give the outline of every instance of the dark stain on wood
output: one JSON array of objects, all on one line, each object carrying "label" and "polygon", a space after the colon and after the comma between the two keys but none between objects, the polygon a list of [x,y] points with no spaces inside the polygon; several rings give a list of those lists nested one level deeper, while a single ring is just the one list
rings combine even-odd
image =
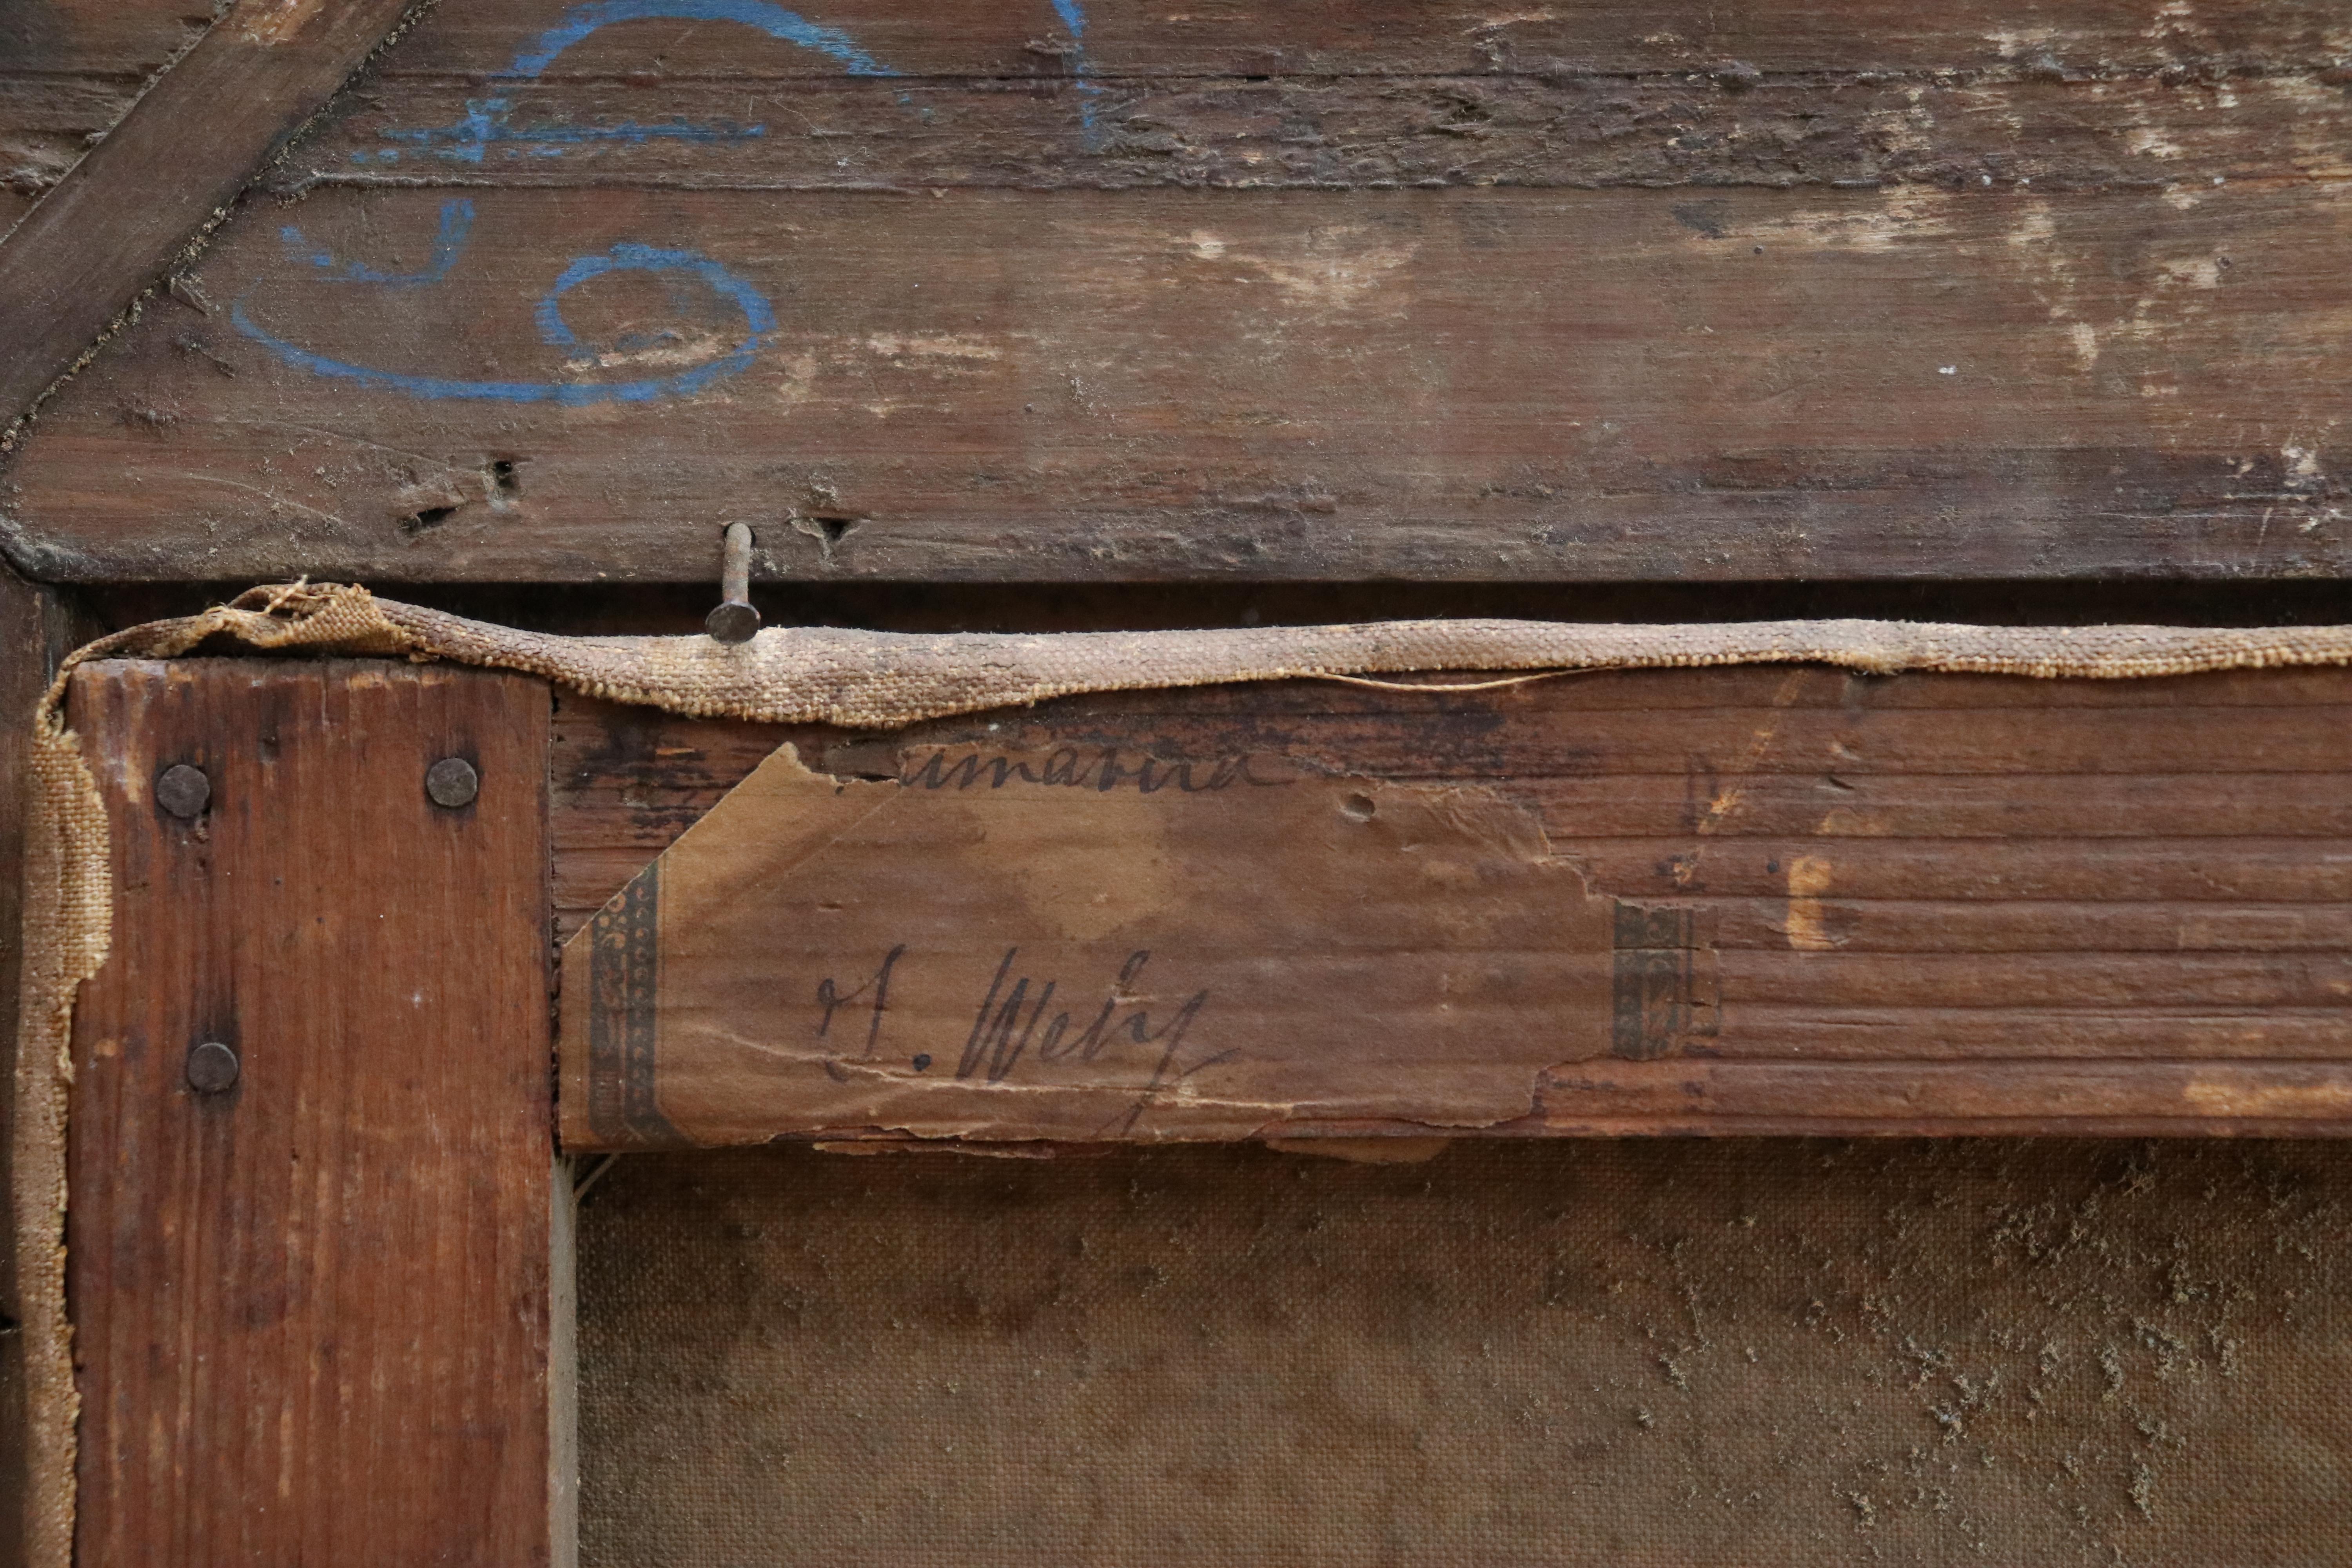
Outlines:
[{"label": "dark stain on wood", "polygon": [[1701,933],[1701,910],[1687,907],[1661,907],[1618,901],[1615,913],[1612,1056],[1643,1061],[1683,1053],[1691,1038],[1711,1037],[1717,1032],[1713,944]]}]

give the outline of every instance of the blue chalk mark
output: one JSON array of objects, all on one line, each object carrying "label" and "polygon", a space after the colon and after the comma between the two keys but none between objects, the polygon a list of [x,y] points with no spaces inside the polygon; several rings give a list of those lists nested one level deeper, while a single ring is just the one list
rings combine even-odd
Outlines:
[{"label": "blue chalk mark", "polygon": [[796,14],[766,0],[593,0],[575,7],[517,55],[506,75],[525,78],[539,77],[560,54],[605,26],[630,20],[658,19],[723,21],[754,27],[778,39],[819,52],[842,62],[850,75],[889,76],[898,74],[874,58],[843,30],[810,23]]},{"label": "blue chalk mark", "polygon": [[[499,78],[525,81],[538,78],[562,52],[606,26],[627,21],[657,18],[720,21],[751,26],[782,41],[806,47],[842,62],[851,76],[891,77],[900,73],[880,63],[841,29],[815,25],[768,0],[592,0],[567,12],[560,22],[528,44]],[[386,129],[383,139],[414,147],[446,162],[481,165],[491,144],[510,143],[507,156],[560,157],[572,146],[615,142],[640,145],[656,139],[715,144],[763,137],[765,126],[693,122],[681,117],[649,124],[632,122],[603,127],[573,127],[552,122],[510,125],[511,100],[499,96],[467,101],[461,118],[443,127]],[[380,162],[397,163],[396,149],[378,153]]]},{"label": "blue chalk mark", "polygon": [[362,283],[399,288],[417,287],[440,282],[455,265],[469,237],[475,212],[470,199],[457,198],[442,203],[438,228],[427,265],[417,272],[398,274],[382,272],[358,262],[340,262],[331,252],[310,249],[299,228],[290,225],[280,227],[280,238],[289,255],[330,274],[328,281]]},{"label": "blue chalk mark", "polygon": [[[679,118],[650,123],[628,121],[608,126],[573,126],[552,122],[513,124],[507,118],[513,105],[504,98],[467,100],[465,113],[456,122],[439,127],[386,129],[381,133],[386,141],[403,143],[447,162],[481,164],[488,146],[510,142],[507,156],[562,156],[569,147],[604,142],[641,145],[657,140],[713,143],[748,141],[765,136],[766,127],[722,122],[700,123]],[[379,155],[383,162],[397,161],[398,150],[387,150]]]},{"label": "blue chalk mark", "polygon": [[1099,151],[1103,142],[1096,100],[1105,90],[1099,84],[1087,80],[1089,67],[1084,41],[1087,20],[1080,0],[1051,0],[1055,12],[1076,46],[1073,57],[1079,102],[1078,107],[1083,145],[1090,152]]},{"label": "blue chalk mark", "polygon": [[290,364],[314,374],[424,399],[539,403],[580,406],[609,402],[640,403],[696,393],[750,366],[775,325],[772,309],[763,294],[719,264],[696,252],[661,249],[625,241],[604,255],[574,258],[533,310],[543,341],[573,352],[567,362],[575,367],[593,366],[593,354],[584,352],[561,310],[562,296],[592,279],[623,271],[679,274],[701,283],[732,302],[745,318],[745,336],[723,355],[669,375],[617,382],[502,381],[471,380],[408,374],[333,359],[280,339],[252,320],[242,299],[232,303],[231,321],[237,330]]}]

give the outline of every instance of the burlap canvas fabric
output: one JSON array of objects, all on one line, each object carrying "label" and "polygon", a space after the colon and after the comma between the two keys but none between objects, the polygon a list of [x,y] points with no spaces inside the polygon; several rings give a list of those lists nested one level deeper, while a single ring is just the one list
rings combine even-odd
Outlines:
[{"label": "burlap canvas fabric", "polygon": [[2014,1568],[2321,1568],[2352,1560],[2352,1520],[2340,1506],[2352,1445],[2352,1303],[2343,1288],[2352,1164],[2322,1142],[1739,1140],[1457,1141],[1425,1163],[1367,1165],[1230,1145],[1132,1149],[1045,1161],[837,1156],[794,1147],[630,1155],[596,1184],[580,1212],[583,1568],[946,1568],[1125,1563],[1163,1568],[1672,1568],[1981,1563]]},{"label": "burlap canvas fabric", "polygon": [[[253,591],[226,607],[129,629],[89,645],[69,659],[181,657],[211,641],[267,652],[440,659],[528,673],[585,694],[699,716],[879,728],[1083,692],[1306,678],[1360,679],[1427,672],[1530,672],[1813,661],[1880,675],[1916,670],[2108,679],[2352,662],[2352,626],[2250,629],[2116,626],[2028,628],[1862,621],[1803,621],[1641,626],[1470,620],[1139,633],[918,636],[825,628],[774,628],[734,647],[703,637],[564,637],[509,629],[374,597],[358,587],[298,584]],[[111,900],[105,814],[61,710],[62,679],[37,714],[28,835],[24,1012],[20,1017],[15,1153],[35,1504],[29,1561],[39,1568],[69,1568],[76,1401],[64,1292],[65,1122],[73,994],[105,958]]]}]

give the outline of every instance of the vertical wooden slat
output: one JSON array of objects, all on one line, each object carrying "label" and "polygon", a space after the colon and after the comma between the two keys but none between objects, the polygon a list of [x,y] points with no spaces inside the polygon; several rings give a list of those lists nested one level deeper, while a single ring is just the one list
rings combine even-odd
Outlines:
[{"label": "vertical wooden slat", "polygon": [[[550,1563],[561,1489],[551,1484],[553,1287],[546,942],[546,689],[526,679],[370,662],[96,663],[75,675],[70,714],[110,810],[117,891],[113,948],[76,1014],[68,1276],[83,1398],[77,1558],[82,1568],[155,1564]],[[154,781],[178,763],[204,771],[211,800],[192,822],[163,808]],[[478,770],[478,798],[454,810],[427,799],[425,770],[455,754]],[[242,1076],[224,1092],[191,1089],[187,1056],[205,1040],[235,1047]]]}]

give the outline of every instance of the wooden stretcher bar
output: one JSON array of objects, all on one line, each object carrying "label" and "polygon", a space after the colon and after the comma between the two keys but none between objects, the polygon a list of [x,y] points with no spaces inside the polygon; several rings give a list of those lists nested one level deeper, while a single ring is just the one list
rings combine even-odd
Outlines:
[{"label": "wooden stretcher bar", "polygon": [[[2352,902],[2352,675],[2317,669],[2102,683],[1764,668],[1600,673],[1473,693],[1376,690],[1328,682],[1076,699],[884,733],[691,721],[571,697],[523,677],[386,663],[201,659],[89,664],[74,675],[70,712],[110,810],[117,895],[114,947],[76,1015],[68,1290],[81,1364],[79,1558],[84,1567],[253,1554],[404,1562],[490,1540],[501,1563],[569,1561],[567,1194],[551,1174],[549,938],[572,938],[765,762],[834,793],[860,789],[961,808],[1025,784],[993,760],[1069,754],[1071,788],[1133,815],[1244,774],[1339,790],[1337,810],[1435,798],[1507,805],[1519,891],[1556,898],[1514,918],[1602,908],[1601,946],[1559,950],[1601,983],[1599,1041],[1518,1041],[1517,1054],[1423,1062],[1431,1084],[1531,1060],[1519,1116],[1449,1120],[1393,1093],[1379,1112],[1270,1121],[1244,1134],[1271,1141],[1735,1131],[2339,1134],[2352,1129],[2352,982],[2341,956]],[[956,896],[1000,861],[890,857],[886,844],[835,867],[837,883],[931,913],[929,936],[987,959],[1022,933],[954,920]],[[884,1152],[913,1143],[907,1127],[824,1125],[754,1095],[744,1110],[753,1132]],[[1236,1136],[1174,1107],[1108,1137]],[[997,1114],[974,1148],[1071,1136]],[[1369,929],[1390,912],[1368,903],[1333,924]],[[1416,1038],[1401,1032],[1385,1060],[1410,1068]]]},{"label": "wooden stretcher bar", "polygon": [[[2341,953],[2351,921],[2346,677],[2335,671],[2236,674],[2114,684],[1919,675],[1878,679],[1813,669],[1607,672],[1462,696],[1368,691],[1329,683],[1087,698],[879,736],[688,721],[563,697],[557,704],[551,804],[557,922],[567,937],[784,741],[814,769],[935,798],[995,794],[995,758],[1116,756],[1129,791],[1145,758],[1203,779],[1234,757],[1355,783],[1487,791],[1532,813],[1554,855],[1625,912],[1612,946],[1612,1011],[1633,1020],[1605,1043],[1562,1038],[1521,1115],[1486,1131],[2340,1131],[2347,1125],[2352,983]],[[906,855],[866,847],[844,883],[911,909],[961,896],[961,883],[910,840]],[[1433,1131],[1402,1102],[1388,1116],[1266,1124],[1265,1135]],[[977,959],[1035,933],[978,920],[963,936]],[[777,1133],[825,1131],[777,1105],[748,1124]],[[776,984],[814,984],[777,958]]]}]

